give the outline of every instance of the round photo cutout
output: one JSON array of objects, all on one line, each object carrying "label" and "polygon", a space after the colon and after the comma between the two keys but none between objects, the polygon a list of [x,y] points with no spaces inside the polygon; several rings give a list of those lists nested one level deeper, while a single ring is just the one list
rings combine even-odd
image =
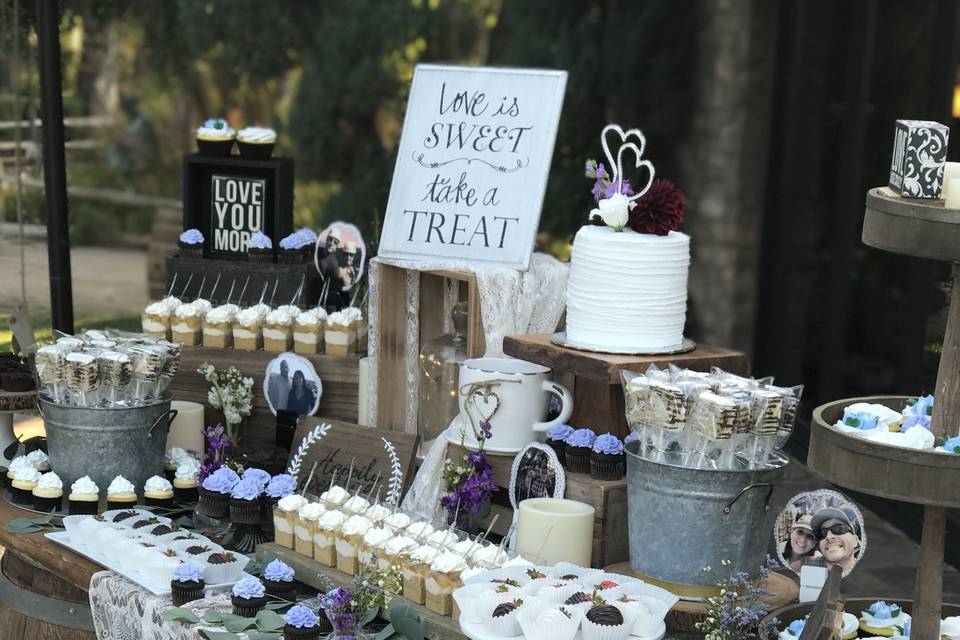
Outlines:
[{"label": "round photo cutout", "polygon": [[798,494],[790,499],[776,520],[774,534],[777,556],[784,567],[798,574],[803,566],[841,567],[844,577],[848,575],[863,556],[866,550],[867,538],[862,514],[858,506],[841,493],[831,490],[825,489]]},{"label": "round photo cutout", "polygon": [[292,413],[298,416],[315,414],[323,391],[321,380],[310,361],[303,357],[286,351],[270,361],[265,371],[263,386],[263,393],[273,414],[276,415],[280,412]]},{"label": "round photo cutout", "polygon": [[315,266],[324,280],[326,286],[331,292],[346,291],[354,287],[361,279],[364,272],[366,256],[366,247],[360,231],[354,224],[339,221],[331,224],[318,235],[315,251]]}]

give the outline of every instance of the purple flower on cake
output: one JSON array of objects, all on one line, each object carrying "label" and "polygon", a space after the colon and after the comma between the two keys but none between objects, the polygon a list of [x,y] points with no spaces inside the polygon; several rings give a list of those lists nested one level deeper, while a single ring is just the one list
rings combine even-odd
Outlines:
[{"label": "purple flower on cake", "polygon": [[179,241],[185,244],[195,245],[196,244],[202,244],[204,240],[202,233],[198,229],[192,228],[181,233],[179,237]]},{"label": "purple flower on cake", "polygon": [[623,442],[614,435],[608,433],[598,436],[593,445],[593,451],[596,453],[617,455],[623,453]]},{"label": "purple flower on cake", "polygon": [[183,582],[200,582],[203,578],[203,571],[201,567],[191,562],[184,562],[176,567],[173,572],[173,580]]},{"label": "purple flower on cake", "polygon": [[956,436],[947,440],[944,445],[944,450],[950,453],[960,454],[960,436]]},{"label": "purple flower on cake", "polygon": [[265,587],[256,577],[249,576],[244,578],[234,585],[232,589],[233,595],[239,598],[248,599],[255,599],[263,597],[265,593]]},{"label": "purple flower on cake", "polygon": [[231,491],[231,497],[235,499],[251,501],[256,499],[262,494],[262,488],[258,480],[251,478],[244,478],[235,484]]},{"label": "purple flower on cake", "polygon": [[484,419],[479,422],[479,424],[481,431],[479,439],[484,440],[488,439],[492,437],[492,426],[489,420]]},{"label": "purple flower on cake", "polygon": [[251,478],[257,481],[261,487],[267,486],[271,479],[271,475],[263,469],[257,468],[247,468],[242,475],[242,479],[246,479]]},{"label": "purple flower on cake", "polygon": [[256,231],[250,238],[247,245],[251,248],[260,249],[272,249],[272,243],[271,239],[260,231]]},{"label": "purple flower on cake", "polygon": [[574,431],[572,426],[564,424],[559,424],[552,427],[547,431],[547,439],[554,441],[565,441]]},{"label": "purple flower on cake", "polygon": [[275,582],[292,582],[295,574],[293,569],[278,559],[276,559],[266,565],[263,572],[263,578]]},{"label": "purple flower on cake", "polygon": [[576,430],[564,441],[569,445],[577,447],[592,447],[597,438],[596,434],[590,428],[581,428]]},{"label": "purple flower on cake", "polygon": [[281,474],[272,477],[266,487],[265,491],[266,495],[272,498],[283,498],[293,493],[296,486],[296,479],[292,476],[288,474]]},{"label": "purple flower on cake", "polygon": [[287,612],[284,618],[286,624],[296,628],[312,628],[317,626],[318,620],[316,614],[306,607],[301,605],[295,605]]},{"label": "purple flower on cake", "polygon": [[303,246],[301,239],[296,233],[292,233],[282,239],[281,239],[278,245],[280,248],[288,250],[293,250]]}]

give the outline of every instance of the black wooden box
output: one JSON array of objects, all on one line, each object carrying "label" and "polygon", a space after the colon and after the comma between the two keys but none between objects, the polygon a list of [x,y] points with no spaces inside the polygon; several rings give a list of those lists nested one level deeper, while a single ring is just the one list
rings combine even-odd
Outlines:
[{"label": "black wooden box", "polygon": [[279,157],[262,160],[243,158],[238,156],[216,157],[188,154],[183,161],[183,229],[196,228],[204,234],[204,257],[228,260],[247,260],[247,240],[258,229],[271,238],[275,252],[279,240],[293,231],[293,203],[294,163],[291,158]]}]

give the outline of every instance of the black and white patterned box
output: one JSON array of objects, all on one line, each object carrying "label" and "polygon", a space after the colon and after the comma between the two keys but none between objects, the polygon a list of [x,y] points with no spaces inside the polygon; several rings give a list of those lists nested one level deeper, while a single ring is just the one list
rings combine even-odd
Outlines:
[{"label": "black and white patterned box", "polygon": [[901,196],[915,198],[940,198],[950,128],[937,122],[913,120],[897,120],[896,124],[889,187]]}]

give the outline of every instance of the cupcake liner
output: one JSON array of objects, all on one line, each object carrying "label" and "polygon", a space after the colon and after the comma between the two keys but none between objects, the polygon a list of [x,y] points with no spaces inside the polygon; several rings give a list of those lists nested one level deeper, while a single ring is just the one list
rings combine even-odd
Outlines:
[{"label": "cupcake liner", "polygon": [[[475,611],[483,627],[495,635],[503,637],[512,637],[521,635],[522,633],[517,617],[521,609],[527,606],[545,608],[549,606],[533,596],[523,596],[516,593],[495,593],[481,595],[475,604]],[[516,609],[506,615],[498,617],[493,617],[493,613],[498,606],[504,603],[520,599],[523,603]]]},{"label": "cupcake liner", "polygon": [[170,498],[164,498],[144,497],[144,505],[149,506],[165,508],[172,508],[174,499],[172,495]]},{"label": "cupcake liner", "polygon": [[68,511],[70,515],[97,515],[99,506],[98,501],[82,500],[68,500]]},{"label": "cupcake liner", "polygon": [[[624,455],[612,456],[604,456],[602,460],[591,456],[590,463],[590,474],[593,479],[609,481],[621,480],[625,477],[626,471],[626,463]],[[606,459],[608,458],[619,458],[617,459]]]},{"label": "cupcake liner", "polygon": [[513,580],[521,587],[531,582],[531,578],[527,575],[526,571],[529,567],[512,566],[486,571],[471,576],[465,580],[465,584],[471,584],[486,583],[497,580]]},{"label": "cupcake liner", "polygon": [[[179,256],[182,258],[195,259],[199,259],[203,257],[203,243],[195,244],[188,244],[178,241]],[[167,479],[172,482],[175,469]],[[165,470],[165,476],[167,471]]]},{"label": "cupcake liner", "polygon": [[581,622],[583,633],[583,640],[626,640],[630,633],[630,627],[625,621],[623,624],[614,626],[600,625],[595,624],[584,616]]},{"label": "cupcake liner", "polygon": [[650,584],[638,581],[625,584],[621,587],[621,592],[626,595],[654,599],[663,603],[668,611],[680,601],[679,597],[663,588]]},{"label": "cupcake liner", "polygon": [[245,158],[258,159],[269,159],[272,155],[274,143],[250,143],[237,140],[237,145],[241,156]]},{"label": "cupcake liner", "polygon": [[113,528],[105,527],[98,530],[92,541],[94,550],[108,558],[112,558],[114,548],[117,542],[125,536],[122,531]]},{"label": "cupcake liner", "polygon": [[173,581],[171,583],[171,597],[173,606],[180,607],[191,601],[202,599],[204,595],[205,586],[203,582],[180,583]]},{"label": "cupcake liner", "polygon": [[562,606],[572,617],[567,619],[563,614],[551,616],[549,624],[544,623],[541,618],[547,611],[559,611],[561,606],[554,606],[543,609],[535,606],[522,606],[518,617],[518,621],[526,639],[531,640],[573,640],[577,633],[584,614],[578,609],[567,606]]},{"label": "cupcake liner", "polygon": [[199,496],[197,509],[202,514],[215,519],[222,519],[228,517],[230,499],[228,494],[224,494],[207,490],[201,487],[198,490]]},{"label": "cupcake liner", "polygon": [[208,157],[228,157],[234,145],[234,140],[212,140],[196,139],[199,154]]},{"label": "cupcake liner", "polygon": [[[573,581],[578,581],[587,584],[592,578],[592,576],[600,575],[604,572],[599,569],[586,568],[566,561],[562,561],[549,568],[546,572],[549,577]],[[571,576],[577,576],[574,578],[565,578],[562,576]]]},{"label": "cupcake liner", "polygon": [[234,615],[250,618],[256,617],[257,613],[265,607],[267,601],[266,597],[251,599],[245,599],[232,596],[231,601]]},{"label": "cupcake liner", "polygon": [[204,580],[209,585],[215,585],[233,581],[239,578],[249,561],[249,557],[239,554],[234,554],[236,561],[224,564],[212,564],[207,561],[207,558],[203,558],[204,570]]},{"label": "cupcake liner", "polygon": [[297,587],[294,581],[287,582],[281,581],[273,581],[265,579],[261,579],[269,596],[292,602],[296,601]]},{"label": "cupcake liner", "polygon": [[[181,554],[184,559],[192,561],[198,564],[205,564],[204,558],[212,553],[221,553],[225,551],[223,547],[207,540],[202,541],[198,540],[192,541],[181,541],[171,542],[167,545]],[[204,546],[209,548],[208,551],[197,554],[192,554],[186,550],[195,546]]]},{"label": "cupcake liner", "polygon": [[113,500],[108,495],[107,502],[107,510],[127,510],[137,508],[137,502],[136,498],[133,500]]},{"label": "cupcake liner", "polygon": [[91,517],[91,519],[79,521],[76,528],[77,536],[77,542],[82,545],[92,550],[96,549],[95,537],[97,532],[102,528],[109,528],[106,524]]},{"label": "cupcake liner", "polygon": [[261,505],[259,500],[236,500],[232,499],[229,503],[229,512],[231,522],[239,524],[260,524]]},{"label": "cupcake liner", "polygon": [[[662,615],[658,615],[659,608],[663,608],[663,603],[653,599],[645,598],[646,602],[642,601],[626,602],[616,601],[612,603],[624,614],[625,621],[629,622],[630,631],[631,635],[645,637],[652,635],[656,632],[667,611],[662,611]],[[651,610],[647,603],[651,603],[658,607],[658,611]]]},{"label": "cupcake liner", "polygon": [[640,582],[637,578],[621,574],[605,572],[600,572],[599,575],[592,575],[588,581],[583,581],[586,586],[596,590],[602,595],[607,589],[602,589],[598,586],[604,582],[611,582],[615,583],[614,588],[621,588],[625,585]]},{"label": "cupcake liner", "polygon": [[81,532],[81,522],[92,521],[92,515],[88,515],[76,514],[63,517],[63,522],[64,528],[71,542],[82,544],[83,536]]},{"label": "cupcake liner", "polygon": [[[542,581],[530,594],[550,604],[562,604],[569,596],[584,588],[580,582],[562,581],[549,578],[534,581],[523,589],[528,589],[531,585]],[[562,584],[561,588],[553,588],[558,584]]]},{"label": "cupcake liner", "polygon": [[565,454],[566,448],[566,443],[561,440],[558,441],[547,439],[546,444],[553,449],[561,466],[565,466],[566,462],[566,458]]},{"label": "cupcake liner", "polygon": [[508,600],[518,597],[525,598],[517,587],[509,587],[510,591],[504,594],[499,594],[494,591],[498,585],[492,583],[466,584],[455,590],[452,595],[460,612],[460,619],[468,622],[477,623],[481,622],[477,607],[485,596],[506,595]]},{"label": "cupcake liner", "polygon": [[248,249],[248,262],[255,263],[273,263],[273,250],[271,249],[260,250],[252,249]]},{"label": "cupcake liner", "polygon": [[33,510],[49,513],[60,509],[62,505],[62,495],[54,497],[45,497],[34,495],[32,497]]},{"label": "cupcake liner", "polygon": [[[168,524],[171,521],[161,516],[156,516],[151,512],[143,509],[135,508],[128,508],[124,509],[113,509],[105,511],[102,515],[108,525],[114,528],[118,528],[125,529],[130,528],[132,524],[138,520],[145,518],[157,517],[162,523],[165,519]],[[122,512],[131,512],[135,512],[134,516],[122,520],[114,523],[113,519],[116,515]]]},{"label": "cupcake liner", "polygon": [[[150,560],[147,564],[145,568],[149,573],[150,577],[156,582],[160,584],[167,584],[172,581],[174,571],[183,562],[178,558],[169,558],[156,551]],[[144,566],[139,570],[143,573]]]},{"label": "cupcake liner", "polygon": [[181,503],[190,503],[197,502],[199,495],[196,487],[174,487],[174,501]]},{"label": "cupcake liner", "polygon": [[588,447],[565,446],[565,466],[568,472],[590,474],[590,457],[591,449]]}]

